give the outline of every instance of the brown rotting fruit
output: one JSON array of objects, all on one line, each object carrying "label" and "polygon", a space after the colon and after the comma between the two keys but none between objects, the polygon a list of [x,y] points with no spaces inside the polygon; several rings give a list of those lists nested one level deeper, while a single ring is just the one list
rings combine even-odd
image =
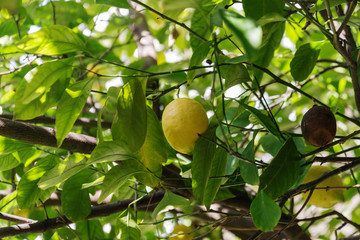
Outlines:
[{"label": "brown rotting fruit", "polygon": [[314,105],[311,109],[307,111],[303,117],[301,124],[302,135],[307,143],[317,147],[322,147],[326,145],[331,142],[335,138],[336,132],[336,120],[333,114],[329,108],[322,106]]}]

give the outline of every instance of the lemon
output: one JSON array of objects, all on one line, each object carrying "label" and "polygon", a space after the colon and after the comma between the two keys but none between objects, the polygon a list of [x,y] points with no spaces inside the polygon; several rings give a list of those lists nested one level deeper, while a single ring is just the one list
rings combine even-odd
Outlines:
[{"label": "lemon", "polygon": [[[335,175],[329,178],[328,178],[317,185],[310,198],[308,203],[309,203],[318,207],[325,208],[329,208],[333,206],[339,202],[344,201],[344,189],[316,189],[316,188],[337,187],[343,187],[343,183],[341,178],[337,175]],[[305,177],[303,183],[310,182],[320,177],[326,173],[332,171],[329,167],[324,166],[320,166],[312,166]],[[303,195],[306,200],[309,195],[310,191],[306,191]]]},{"label": "lemon", "polygon": [[194,148],[196,142],[199,137],[198,134],[202,134],[206,132],[209,126],[207,115],[205,110],[201,104],[196,101],[192,99],[184,98],[178,98],[169,103],[165,108],[163,113],[162,120],[162,127],[166,138],[171,147],[177,151],[181,153],[187,154],[191,154]]},{"label": "lemon", "polygon": [[194,235],[190,233],[191,234],[186,234],[192,231],[194,230],[190,227],[184,226],[186,225],[175,225],[172,234],[173,235],[179,234],[180,235],[174,236],[169,238],[169,240],[189,240],[194,238]]},{"label": "lemon", "polygon": [[336,133],[336,120],[334,114],[327,107],[314,105],[311,109],[306,112],[302,120],[301,125],[302,134],[304,138],[307,143],[317,147],[322,147],[332,142],[335,137]]},{"label": "lemon", "polygon": [[16,208],[14,211],[14,215],[15,215],[26,218],[29,217],[30,211],[29,209],[22,209]]}]

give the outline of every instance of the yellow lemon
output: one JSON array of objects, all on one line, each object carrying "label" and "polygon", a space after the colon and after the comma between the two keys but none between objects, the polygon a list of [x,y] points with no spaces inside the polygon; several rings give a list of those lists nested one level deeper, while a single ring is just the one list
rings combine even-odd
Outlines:
[{"label": "yellow lemon", "polygon": [[199,137],[198,134],[202,134],[206,132],[209,125],[207,115],[205,110],[201,104],[196,101],[192,99],[184,98],[178,98],[169,103],[165,108],[163,113],[162,120],[162,127],[166,138],[171,147],[180,153],[189,154],[193,151],[196,142]]},{"label": "yellow lemon", "polygon": [[[174,236],[169,238],[169,240],[190,240],[194,238],[194,235],[188,232],[194,231],[193,230],[193,229],[184,225],[175,225],[173,230],[172,235],[178,234],[180,235]],[[188,233],[190,234],[187,234]]]},{"label": "yellow lemon", "polygon": [[28,209],[22,209],[16,208],[14,211],[14,215],[20,216],[21,217],[28,218],[30,213],[30,210]]},{"label": "yellow lemon", "polygon": [[[325,208],[329,208],[342,201],[344,201],[344,189],[332,189],[330,187],[343,187],[343,183],[341,178],[337,175],[333,175],[335,176],[330,177],[318,184],[313,192],[310,199],[309,198],[309,203],[318,207]],[[312,166],[309,170],[303,182],[304,183],[310,182],[320,177],[326,173],[331,171],[330,167],[322,166]],[[309,195],[310,191],[306,191],[303,195],[306,200]],[[325,188],[323,189],[316,189],[317,188]],[[330,189],[327,189],[328,186]]]}]

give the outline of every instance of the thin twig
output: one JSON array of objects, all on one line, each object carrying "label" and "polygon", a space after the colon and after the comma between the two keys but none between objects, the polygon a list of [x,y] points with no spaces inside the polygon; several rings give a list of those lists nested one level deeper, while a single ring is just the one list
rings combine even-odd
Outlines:
[{"label": "thin twig", "polygon": [[350,163],[324,174],[320,177],[310,182],[302,184],[295,188],[289,190],[284,194],[280,197],[280,202],[278,206],[283,207],[287,200],[291,197],[303,191],[303,190],[311,188],[315,186],[326,179],[327,179],[342,172],[346,171],[360,164],[360,159],[359,159]]},{"label": "thin twig", "polygon": [[86,70],[82,75],[78,77],[77,81],[79,81],[85,78],[89,72],[90,71],[94,69],[97,65],[101,63],[103,58],[112,51],[115,45],[118,40],[119,34],[114,38],[112,45],[111,46],[111,47],[106,50],[99,58],[91,67],[91,68]]},{"label": "thin twig", "polygon": [[180,26],[188,31],[196,37],[203,41],[208,41],[204,37],[200,35],[186,25],[187,24],[181,23],[161,13],[156,10],[145,4],[140,1],[136,0],[131,0],[131,1],[136,3],[142,6],[156,14],[163,18],[172,22]]},{"label": "thin twig", "polygon": [[17,67],[12,70],[4,72],[0,72],[0,76],[3,75],[11,74],[31,64],[37,59],[38,59],[38,56],[34,56],[33,58],[29,59],[30,60],[25,63]]},{"label": "thin twig", "polygon": [[354,137],[355,136],[360,134],[360,130],[358,130],[354,132],[343,138],[333,142],[323,147],[321,147],[315,150],[305,154],[301,157],[307,157],[315,154],[330,148],[338,144],[341,144]]},{"label": "thin twig", "polygon": [[[316,98],[312,95],[309,94],[290,83],[283,80],[268,69],[262,67],[255,64],[250,64],[253,66],[258,69],[262,70],[265,73],[270,76],[277,82],[285,86],[289,87],[297,92],[298,92],[312,100],[317,103],[321,105],[326,106],[326,104],[325,104]],[[350,121],[359,126],[360,126],[360,121],[357,120],[349,117],[339,112],[336,112],[336,114]]]},{"label": "thin twig", "polygon": [[56,10],[55,5],[52,0],[50,0],[51,6],[52,4],[53,12],[53,22],[55,26],[56,24]]},{"label": "thin twig", "polygon": [[19,14],[17,19],[16,17],[15,19],[15,14],[12,14],[12,16],[15,22],[17,28],[19,39],[21,39],[22,38],[19,24],[20,17],[20,13],[17,14]]},{"label": "thin twig", "polygon": [[348,219],[342,214],[337,211],[331,211],[333,212],[326,213],[320,216],[308,218],[298,219],[297,218],[296,222],[311,221],[316,221],[325,218],[329,216],[337,215],[340,219],[356,228],[356,229],[360,230],[360,225]]}]

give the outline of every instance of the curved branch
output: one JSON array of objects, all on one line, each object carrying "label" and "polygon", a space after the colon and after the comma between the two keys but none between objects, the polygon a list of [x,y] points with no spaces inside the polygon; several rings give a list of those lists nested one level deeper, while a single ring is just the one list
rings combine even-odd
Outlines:
[{"label": "curved branch", "polygon": [[[41,233],[51,230],[60,228],[64,227],[72,222],[64,216],[60,216],[58,217],[35,222],[33,223],[13,225],[8,227],[0,228],[0,238],[14,236],[22,234]],[[129,206],[135,199],[127,199],[103,205],[97,206],[92,207],[92,211],[86,219],[88,219],[107,216],[116,213],[120,212],[128,208]],[[164,191],[160,191],[153,194],[146,196],[137,202],[137,207],[145,209],[150,206],[156,204],[160,202],[164,195]]]},{"label": "curved branch", "polygon": [[[55,129],[51,128],[32,125],[16,121],[11,120],[4,118],[0,118],[0,136],[2,136],[34,144],[58,148],[56,139],[55,134]],[[74,133],[70,132],[66,137],[62,144],[59,148],[74,152],[89,154],[92,152],[95,147],[97,142],[96,138],[88,135]]]},{"label": "curved branch", "polygon": [[35,220],[34,220],[22,217],[15,215],[10,214],[2,212],[0,212],[0,219],[7,220],[13,222],[23,224],[27,224],[25,223],[29,224],[34,223],[37,221]]}]

